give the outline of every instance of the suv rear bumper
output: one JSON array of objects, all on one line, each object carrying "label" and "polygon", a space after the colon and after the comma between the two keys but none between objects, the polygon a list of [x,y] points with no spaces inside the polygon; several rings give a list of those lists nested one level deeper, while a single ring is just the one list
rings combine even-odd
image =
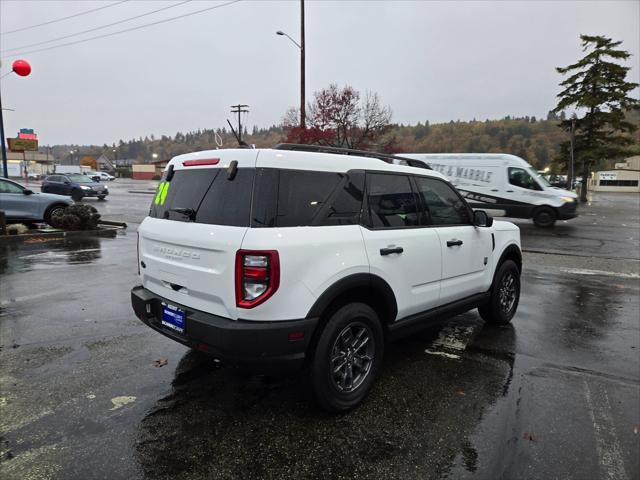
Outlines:
[{"label": "suv rear bumper", "polygon": [[[306,352],[318,321],[318,318],[295,320],[260,322],[256,321],[234,320],[195,310],[166,299],[155,294],[141,286],[136,286],[131,291],[132,306],[137,317],[149,327],[178,342],[195,349],[209,353],[223,362],[238,366],[244,366],[261,372],[288,373],[300,369],[304,362]],[[161,324],[162,302],[173,305],[185,311],[185,333],[181,334],[166,328]],[[297,340],[290,340],[289,335],[295,332],[304,332],[303,337]]]}]

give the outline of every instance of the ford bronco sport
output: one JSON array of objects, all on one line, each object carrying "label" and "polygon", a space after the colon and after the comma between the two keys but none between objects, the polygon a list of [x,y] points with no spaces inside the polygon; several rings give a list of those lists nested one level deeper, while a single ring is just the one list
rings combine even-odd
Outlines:
[{"label": "ford bronco sport", "polygon": [[421,161],[367,152],[284,144],[271,149],[237,149],[204,151],[175,157],[167,166],[147,218],[139,225],[138,260],[142,284],[131,289],[132,306],[141,321],[169,338],[214,356],[223,362],[266,370],[290,371],[303,368],[315,398],[322,407],[331,411],[347,411],[362,402],[380,370],[386,343],[422,327],[430,321],[477,308],[485,322],[502,325],[510,322],[517,309],[520,291],[521,254],[519,229],[509,222],[495,221],[483,211],[473,211],[448,181]]}]

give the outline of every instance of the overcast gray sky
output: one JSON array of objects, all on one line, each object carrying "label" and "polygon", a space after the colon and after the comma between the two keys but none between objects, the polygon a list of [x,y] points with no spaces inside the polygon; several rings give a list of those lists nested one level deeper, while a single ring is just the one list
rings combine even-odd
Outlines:
[{"label": "overcast gray sky", "polygon": [[[631,80],[640,81],[640,1],[452,1],[446,2],[424,1],[306,1],[307,99],[317,90],[333,82],[375,92],[393,109],[393,120],[399,123],[436,122],[531,115],[544,116],[554,105],[560,77],[553,68],[575,62],[581,54],[578,34],[603,34],[624,42],[623,46],[633,54]],[[23,78],[11,74],[1,81],[3,107],[16,110],[4,112],[6,135],[13,136],[20,127],[35,128],[42,144],[71,143],[111,143],[118,140],[225,126],[230,104],[250,104],[249,127],[279,123],[286,109],[299,103],[299,50],[284,37],[274,35],[280,29],[299,39],[299,1],[243,1],[215,10],[123,34],[66,47],[23,55],[33,66],[31,77]],[[131,0],[106,9],[42,27],[0,36],[3,74],[10,68],[9,50],[121,20],[179,2]],[[1,33],[106,5],[115,1],[0,1]],[[137,20],[65,40],[70,41],[119,30],[213,6],[224,1],[194,1]],[[10,51],[16,54],[56,43]]]}]

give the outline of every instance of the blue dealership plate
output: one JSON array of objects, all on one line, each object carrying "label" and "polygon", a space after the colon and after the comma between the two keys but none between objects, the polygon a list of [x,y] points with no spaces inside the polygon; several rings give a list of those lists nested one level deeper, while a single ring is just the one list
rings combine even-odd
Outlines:
[{"label": "blue dealership plate", "polygon": [[162,303],[162,317],[161,324],[179,333],[184,333],[185,321],[185,312],[177,307],[169,304]]}]

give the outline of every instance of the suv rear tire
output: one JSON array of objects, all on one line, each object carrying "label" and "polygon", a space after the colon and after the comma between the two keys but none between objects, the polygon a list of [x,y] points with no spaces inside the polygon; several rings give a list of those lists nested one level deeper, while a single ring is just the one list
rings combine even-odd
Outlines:
[{"label": "suv rear tire", "polygon": [[369,305],[362,303],[351,303],[342,307],[333,314],[322,331],[313,355],[309,373],[311,386],[315,399],[322,408],[331,412],[344,412],[355,408],[367,395],[380,369],[384,353],[384,338],[381,324],[377,314]]},{"label": "suv rear tire", "polygon": [[520,292],[520,273],[517,266],[513,260],[505,260],[498,269],[495,275],[491,293],[491,297],[488,303],[478,308],[480,315],[487,323],[495,325],[507,325],[512,319],[518,307]]},{"label": "suv rear tire", "polygon": [[83,197],[83,195],[81,191],[79,190],[73,190],[71,194],[71,198],[76,202],[81,201]]}]

